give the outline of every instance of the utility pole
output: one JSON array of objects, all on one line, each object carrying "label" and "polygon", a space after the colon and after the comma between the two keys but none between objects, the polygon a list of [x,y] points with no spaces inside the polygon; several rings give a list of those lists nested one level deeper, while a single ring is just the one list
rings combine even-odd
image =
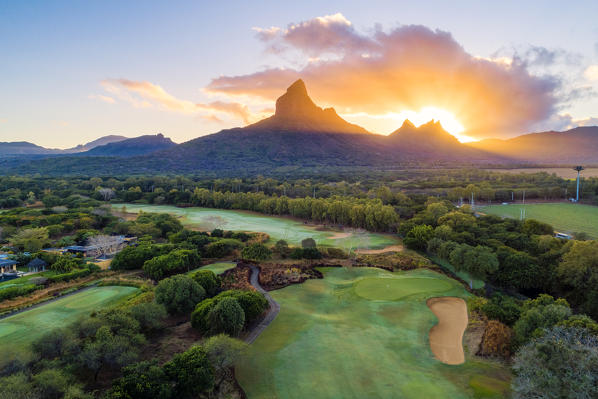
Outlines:
[{"label": "utility pole", "polygon": [[576,198],[576,202],[580,201],[579,200],[579,196],[580,180],[580,172],[585,169],[584,168],[583,166],[576,166],[576,167],[572,169],[577,171],[577,181]]}]

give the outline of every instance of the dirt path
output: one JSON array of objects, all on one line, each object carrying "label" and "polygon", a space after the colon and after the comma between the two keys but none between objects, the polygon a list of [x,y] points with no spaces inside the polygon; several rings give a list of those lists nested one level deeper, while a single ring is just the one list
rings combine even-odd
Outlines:
[{"label": "dirt path", "polygon": [[454,297],[438,297],[428,299],[427,305],[438,319],[438,324],[432,327],[429,333],[429,340],[431,349],[437,359],[446,364],[455,365],[463,363],[465,361],[462,343],[464,332],[468,324],[467,306],[463,299]]},{"label": "dirt path", "polygon": [[259,270],[256,266],[250,265],[251,270],[250,283],[257,291],[263,294],[269,303],[269,308],[266,315],[263,320],[251,330],[244,340],[249,344],[253,343],[257,338],[276,317],[280,310],[280,305],[271,297],[267,291],[262,288],[259,282]]}]

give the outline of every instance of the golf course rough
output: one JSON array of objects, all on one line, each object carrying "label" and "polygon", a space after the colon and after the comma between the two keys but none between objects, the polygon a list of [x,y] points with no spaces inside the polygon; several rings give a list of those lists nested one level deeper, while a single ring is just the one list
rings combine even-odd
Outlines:
[{"label": "golf course rough", "polygon": [[65,327],[80,318],[89,314],[93,311],[98,311],[109,307],[137,291],[138,288],[122,286],[103,286],[90,288],[74,294],[64,297],[0,320],[0,353],[4,350],[23,348],[44,334],[54,329]]},{"label": "golf course rough", "polygon": [[502,397],[509,384],[509,372],[505,367],[491,362],[471,360],[456,366],[444,364],[436,359],[430,348],[428,334],[438,320],[426,304],[427,298],[442,296],[463,298],[469,295],[457,282],[445,276],[424,269],[393,273],[373,268],[320,268],[325,277],[271,292],[272,297],[282,306],[279,315],[249,348],[246,355],[236,368],[236,377],[249,398],[449,398]]},{"label": "golf course rough", "polygon": [[263,215],[247,211],[225,210],[197,207],[181,208],[167,205],[113,204],[113,210],[118,211],[125,207],[127,212],[136,213],[140,212],[167,213],[179,217],[184,225],[197,228],[204,231],[210,231],[216,228],[233,231],[263,232],[269,235],[272,242],[282,239],[293,245],[299,245],[303,239],[312,238],[320,245],[355,248],[362,248],[379,249],[391,246],[396,246],[400,241],[392,235],[370,233],[357,237],[329,230],[322,230],[315,227],[290,218]]}]

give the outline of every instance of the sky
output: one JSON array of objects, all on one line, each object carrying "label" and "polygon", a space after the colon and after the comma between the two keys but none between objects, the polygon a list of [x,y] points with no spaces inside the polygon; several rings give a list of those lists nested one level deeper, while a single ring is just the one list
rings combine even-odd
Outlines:
[{"label": "sky", "polygon": [[273,112],[275,99],[297,78],[303,79],[313,100],[322,107],[333,106],[341,116],[375,133],[390,134],[407,118],[418,124],[437,119],[462,141],[492,137],[506,138],[533,131],[568,129],[580,125],[598,125],[598,1],[512,1],[492,2],[468,1],[267,1],[257,2],[235,1],[22,1],[0,0],[0,141],[28,141],[51,148],[68,148],[112,133],[131,137],[160,132],[178,142],[259,120]]}]

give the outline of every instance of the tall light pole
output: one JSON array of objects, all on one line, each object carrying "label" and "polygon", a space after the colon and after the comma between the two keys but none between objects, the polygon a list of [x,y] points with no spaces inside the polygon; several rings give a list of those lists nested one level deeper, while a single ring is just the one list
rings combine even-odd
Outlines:
[{"label": "tall light pole", "polygon": [[580,172],[585,169],[584,168],[583,166],[577,166],[572,169],[577,171],[577,183],[576,198],[576,202],[580,201],[579,200],[579,196],[580,178]]}]

